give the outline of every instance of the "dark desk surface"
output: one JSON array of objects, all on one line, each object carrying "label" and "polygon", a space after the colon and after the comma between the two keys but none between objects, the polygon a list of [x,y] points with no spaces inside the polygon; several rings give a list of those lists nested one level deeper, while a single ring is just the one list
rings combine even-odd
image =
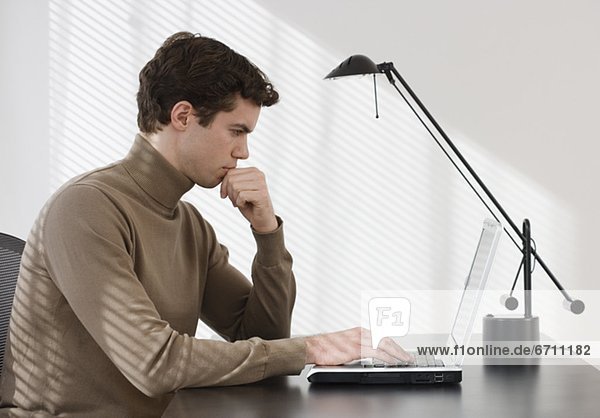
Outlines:
[{"label": "dark desk surface", "polygon": [[469,417],[488,418],[581,417],[600,418],[600,371],[590,366],[565,366],[546,365],[542,366],[464,366],[463,383],[455,385],[426,386],[310,385],[304,375],[272,378],[252,385],[220,388],[187,389],[178,392],[165,413],[165,417],[391,417]]}]

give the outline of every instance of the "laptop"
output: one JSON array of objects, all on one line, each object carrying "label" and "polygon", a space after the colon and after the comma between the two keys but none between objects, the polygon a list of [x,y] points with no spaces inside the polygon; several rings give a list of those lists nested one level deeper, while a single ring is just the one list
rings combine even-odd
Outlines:
[{"label": "laptop", "polygon": [[453,351],[454,347],[468,344],[482,294],[490,271],[502,230],[501,224],[494,219],[485,219],[473,261],[470,268],[461,297],[453,324],[448,337],[446,345],[449,349],[449,354],[439,357],[415,355],[415,362],[392,365],[370,359],[364,359],[338,366],[312,366],[307,373],[307,380],[312,383],[347,383],[370,384],[431,384],[458,383],[462,381],[462,369],[463,355],[454,355]]}]

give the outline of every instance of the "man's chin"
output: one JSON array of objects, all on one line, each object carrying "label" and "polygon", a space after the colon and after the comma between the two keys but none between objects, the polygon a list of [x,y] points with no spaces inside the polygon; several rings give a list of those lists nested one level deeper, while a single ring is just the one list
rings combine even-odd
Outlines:
[{"label": "man's chin", "polygon": [[224,178],[219,178],[217,179],[216,179],[211,182],[203,181],[205,182],[195,182],[195,184],[201,187],[206,189],[210,189],[214,188],[218,186],[222,183],[223,179]]}]

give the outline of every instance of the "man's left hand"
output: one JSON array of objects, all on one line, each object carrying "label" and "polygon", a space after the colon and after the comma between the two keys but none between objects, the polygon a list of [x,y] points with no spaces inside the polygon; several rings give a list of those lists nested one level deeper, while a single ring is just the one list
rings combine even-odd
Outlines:
[{"label": "man's left hand", "polygon": [[222,181],[220,192],[221,198],[229,197],[234,207],[237,207],[245,218],[249,221],[254,229],[258,232],[264,233],[274,231],[278,226],[273,207],[268,190],[264,173],[253,167],[248,168],[234,168],[229,170]]}]

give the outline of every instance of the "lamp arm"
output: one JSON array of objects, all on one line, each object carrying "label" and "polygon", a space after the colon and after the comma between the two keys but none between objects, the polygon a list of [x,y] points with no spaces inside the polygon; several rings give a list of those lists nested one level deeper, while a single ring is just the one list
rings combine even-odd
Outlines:
[{"label": "lamp arm", "polygon": [[[393,75],[397,78],[413,100],[442,137],[446,143],[458,158],[497,209],[508,222],[512,229],[522,241],[524,236],[517,226],[489,189],[475,171],[435,119],[416,95],[408,84],[396,69],[392,62],[385,62],[377,65],[378,70],[386,75],[387,79],[399,93],[432,136],[437,140],[433,134],[406,98],[395,82]],[[531,248],[531,253],[567,301],[572,303],[574,300],[569,295],[535,250]],[[521,252],[525,251],[519,246],[505,228],[505,231]],[[488,205],[488,210],[491,211]]]}]

